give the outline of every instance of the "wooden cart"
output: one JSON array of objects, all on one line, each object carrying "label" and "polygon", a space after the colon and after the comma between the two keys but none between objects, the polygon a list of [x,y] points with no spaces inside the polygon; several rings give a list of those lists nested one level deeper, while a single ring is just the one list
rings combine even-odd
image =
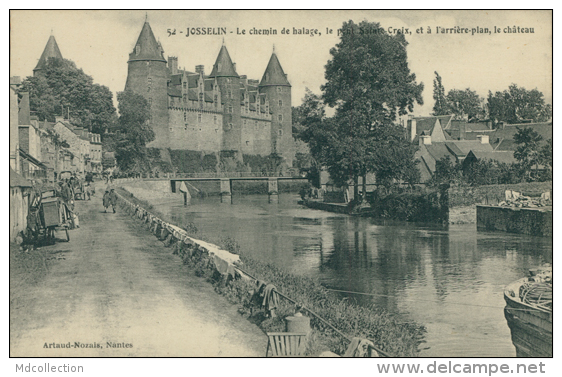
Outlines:
[{"label": "wooden cart", "polygon": [[54,242],[55,238],[55,230],[65,230],[67,243],[70,239],[68,231],[70,219],[69,214],[64,203],[57,197],[51,197],[49,198],[45,198],[41,200],[40,217],[43,228],[44,236],[47,240]]}]

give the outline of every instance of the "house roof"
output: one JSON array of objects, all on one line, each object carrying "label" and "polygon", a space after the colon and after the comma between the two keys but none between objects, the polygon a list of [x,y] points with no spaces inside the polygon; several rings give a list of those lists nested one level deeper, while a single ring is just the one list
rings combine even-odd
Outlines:
[{"label": "house roof", "polygon": [[493,152],[485,151],[470,151],[469,156],[473,156],[479,160],[494,160],[499,162],[508,163],[513,163],[517,161],[514,156],[512,151],[491,151]]},{"label": "house roof", "polygon": [[59,48],[54,36],[52,34],[49,38],[44,50],[36,66],[33,71],[36,71],[44,69],[46,65],[49,58],[54,58],[63,59],[62,55]]},{"label": "house roof", "polygon": [[19,153],[21,157],[36,166],[42,169],[47,169],[47,166],[37,159],[22,149],[19,149]]},{"label": "house roof", "polygon": [[10,165],[9,178],[10,187],[32,187],[32,183],[19,174],[14,171]]},{"label": "house roof", "polygon": [[539,123],[535,123],[519,124],[507,125],[503,128],[496,129],[493,133],[490,134],[490,141],[496,150],[503,150],[514,151],[517,146],[514,141],[514,137],[517,132],[517,128],[525,128],[530,127],[543,137],[543,142],[553,138],[553,127],[552,122],[543,122]]},{"label": "house roof", "polygon": [[291,86],[282,68],[275,52],[273,52],[270,58],[269,62],[259,85],[260,87],[267,86]]},{"label": "house roof", "polygon": [[418,135],[425,130],[431,132],[434,126],[437,118],[439,120],[441,125],[444,129],[448,129],[450,125],[449,124],[453,117],[452,115],[443,115],[439,116],[419,117],[414,118],[416,121],[416,131]]},{"label": "house roof", "polygon": [[433,133],[437,137],[437,141],[453,140],[451,136],[447,132],[443,132],[443,130],[449,123],[452,118],[452,115],[448,115],[444,116],[420,117],[415,117],[416,123],[416,135],[412,142],[414,143],[418,143],[420,135],[431,135],[433,140]]},{"label": "house roof", "polygon": [[477,140],[453,140],[445,143],[447,146],[449,148],[457,154],[457,156],[466,156],[472,149],[473,151],[492,152],[494,148],[489,144],[484,144]]}]

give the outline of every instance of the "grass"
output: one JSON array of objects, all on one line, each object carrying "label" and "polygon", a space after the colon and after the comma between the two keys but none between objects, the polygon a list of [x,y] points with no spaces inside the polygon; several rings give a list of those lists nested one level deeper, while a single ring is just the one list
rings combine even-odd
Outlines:
[{"label": "grass", "polygon": [[[266,318],[265,313],[251,299],[255,286],[253,282],[242,279],[232,280],[227,284],[215,270],[213,264],[206,254],[197,248],[191,248],[185,245],[176,243],[174,247],[174,254],[178,254],[193,270],[196,275],[206,279],[215,286],[215,290],[226,297],[230,302],[239,305],[239,312],[266,332],[285,331],[284,318],[299,311],[311,318],[312,333],[309,338],[306,355],[316,355],[325,350],[329,350],[338,354],[344,354],[349,342],[321,321],[301,308],[304,306],[321,316],[349,337],[359,337],[371,339],[378,348],[395,357],[410,357],[418,355],[420,345],[424,342],[425,328],[417,323],[398,323],[389,312],[382,309],[357,305],[342,299],[322,286],[316,279],[294,275],[270,264],[255,260],[245,255],[233,238],[214,239],[202,236],[194,223],[184,226],[189,235],[218,245],[224,249],[240,255],[243,265],[243,270],[263,281],[274,284],[280,292],[296,301],[300,305],[295,305],[281,298],[276,318]],[[124,189],[117,189],[121,194],[132,202],[139,205],[165,221],[172,222],[148,203],[138,199]]]},{"label": "grass", "polygon": [[47,261],[48,257],[47,252],[42,249],[24,249],[15,244],[9,244],[10,282],[10,305],[14,304],[17,299],[27,287],[35,285],[41,281],[46,275],[48,271]]}]

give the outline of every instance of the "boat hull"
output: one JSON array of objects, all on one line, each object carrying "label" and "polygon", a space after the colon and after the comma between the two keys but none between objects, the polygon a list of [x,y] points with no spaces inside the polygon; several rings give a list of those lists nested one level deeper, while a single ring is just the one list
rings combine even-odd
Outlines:
[{"label": "boat hull", "polygon": [[552,357],[552,312],[538,308],[532,305],[523,302],[517,297],[511,296],[510,292],[519,292],[519,287],[528,280],[525,278],[509,285],[504,292],[504,298],[506,302],[506,306],[504,310],[504,314],[511,331],[512,341],[516,349],[516,353],[517,357]]}]

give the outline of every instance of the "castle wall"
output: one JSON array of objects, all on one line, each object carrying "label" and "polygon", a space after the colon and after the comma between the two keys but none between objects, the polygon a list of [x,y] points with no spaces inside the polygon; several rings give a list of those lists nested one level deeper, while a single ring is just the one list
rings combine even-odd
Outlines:
[{"label": "castle wall", "polygon": [[271,154],[271,143],[270,139],[271,135],[271,121],[267,119],[262,119],[246,117],[242,117],[241,142],[241,150],[243,154],[259,155],[264,156]]},{"label": "castle wall", "polygon": [[211,152],[219,152],[222,146],[223,132],[223,119],[222,113],[205,111],[199,111],[192,109],[169,108],[169,148],[180,150],[187,150]]}]

